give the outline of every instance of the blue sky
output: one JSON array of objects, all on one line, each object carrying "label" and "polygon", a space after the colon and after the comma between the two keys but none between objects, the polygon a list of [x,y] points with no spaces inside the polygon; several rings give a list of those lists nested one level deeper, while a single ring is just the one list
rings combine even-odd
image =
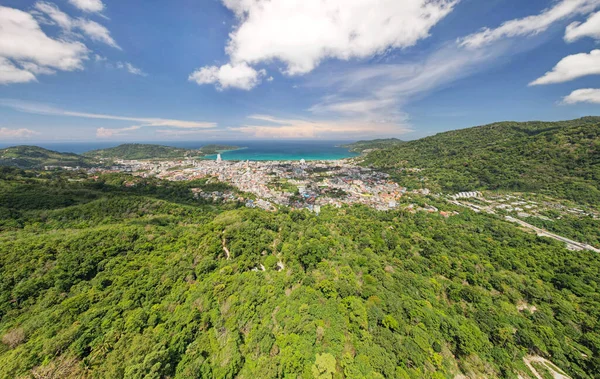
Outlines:
[{"label": "blue sky", "polygon": [[0,143],[48,141],[184,141],[264,139],[359,139],[389,137],[413,139],[447,130],[506,120],[560,120],[600,114],[600,11],[600,0],[460,0],[200,0],[149,1],[145,0],[56,0],[52,1],[2,0],[0,7]]}]

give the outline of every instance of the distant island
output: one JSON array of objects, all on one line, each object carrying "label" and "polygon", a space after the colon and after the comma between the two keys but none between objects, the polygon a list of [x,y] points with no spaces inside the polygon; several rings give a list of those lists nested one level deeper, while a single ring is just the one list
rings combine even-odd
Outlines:
[{"label": "distant island", "polygon": [[341,147],[345,148],[352,152],[358,153],[362,153],[367,152],[370,150],[388,148],[400,145],[406,142],[396,138],[390,138],[388,139],[362,140],[349,144],[341,145]]},{"label": "distant island", "polygon": [[96,150],[84,153],[83,155],[90,158],[105,159],[144,160],[142,159],[166,159],[193,158],[216,154],[223,151],[237,150],[240,147],[229,145],[210,144],[197,149],[187,149],[161,145],[149,144],[123,144],[116,147]]},{"label": "distant island", "polygon": [[90,157],[86,157],[71,153],[62,153],[45,149],[37,146],[16,146],[3,149],[0,149],[0,166],[7,166],[30,169],[47,167],[51,166],[60,167],[78,167],[87,168],[95,166],[99,163]]}]

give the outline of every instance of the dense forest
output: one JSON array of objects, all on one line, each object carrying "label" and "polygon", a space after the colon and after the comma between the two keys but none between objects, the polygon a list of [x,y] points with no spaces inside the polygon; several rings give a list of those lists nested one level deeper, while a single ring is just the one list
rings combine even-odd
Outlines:
[{"label": "dense forest", "polygon": [[[385,169],[404,182],[416,187],[423,185],[446,192],[471,191],[481,189],[537,192],[589,204],[600,204],[600,117],[586,117],[577,120],[557,122],[504,122],[462,130],[451,131],[370,153],[365,159],[365,164]],[[419,173],[408,169],[411,168],[423,169]],[[422,183],[421,179],[427,179],[426,184]]]},{"label": "dense forest", "polygon": [[380,149],[393,147],[401,144],[406,143],[405,142],[396,138],[391,138],[387,139],[364,140],[355,142],[350,144],[342,145],[342,147],[346,148],[353,152],[361,153],[369,150],[376,149]]},{"label": "dense forest", "polygon": [[[192,187],[212,191],[232,190],[225,185],[200,181],[176,183],[112,174],[91,178],[79,173],[43,173],[0,168],[0,377],[93,378],[451,378],[461,374],[473,377],[533,378],[522,358],[530,354],[545,357],[574,378],[600,378],[600,255],[589,252],[571,252],[558,242],[527,233],[493,215],[476,214],[458,207],[458,214],[446,218],[437,213],[397,211],[380,212],[364,207],[323,208],[320,215],[283,208],[276,213],[244,208],[239,202],[213,203],[192,197]],[[441,206],[433,197],[415,197],[404,201]]]},{"label": "dense forest", "polygon": [[62,153],[45,149],[37,146],[16,146],[3,149],[0,149],[0,166],[9,166],[23,168],[43,168],[44,166],[79,167],[92,167],[98,164],[95,160],[72,153]]},{"label": "dense forest", "polygon": [[147,159],[167,159],[192,158],[215,154],[220,151],[237,149],[237,147],[228,145],[214,145],[216,144],[207,145],[195,150],[152,144],[124,144],[116,147],[98,150],[94,150],[83,154],[88,157],[108,159],[124,159],[128,160]]}]

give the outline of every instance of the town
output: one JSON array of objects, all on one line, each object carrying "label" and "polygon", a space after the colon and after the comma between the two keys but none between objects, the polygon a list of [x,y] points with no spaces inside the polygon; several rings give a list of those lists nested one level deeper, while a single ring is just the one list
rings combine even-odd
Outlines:
[{"label": "town", "polygon": [[322,206],[340,207],[344,205],[361,204],[383,211],[401,208],[413,213],[418,212],[438,213],[444,217],[458,215],[456,211],[441,210],[431,205],[419,206],[410,202],[400,201],[404,195],[429,195],[453,205],[470,209],[477,213],[483,212],[500,216],[537,234],[564,242],[570,250],[583,250],[600,251],[591,245],[568,239],[527,223],[523,219],[537,218],[548,221],[558,220],[565,215],[596,218],[600,217],[596,212],[567,206],[536,194],[504,194],[487,191],[483,193],[478,191],[463,192],[452,195],[435,194],[426,188],[409,191],[391,179],[389,174],[360,166],[352,159],[329,161],[224,161],[219,154],[216,160],[117,160],[109,170],[97,168],[91,169],[87,173],[106,172],[126,172],[138,177],[154,177],[171,181],[189,181],[207,178],[209,182],[226,183],[236,188],[239,192],[229,191],[204,192],[201,188],[191,189],[195,197],[213,201],[241,201],[249,208],[259,208],[269,211],[276,211],[279,206],[308,210],[319,214]]},{"label": "town", "polygon": [[[257,200],[249,199],[246,204],[249,207],[257,207],[273,211],[277,205],[288,206],[294,208],[305,208],[318,213],[321,206],[330,205],[339,207],[345,204],[363,204],[379,210],[389,210],[397,207],[397,201],[407,192],[405,188],[390,180],[389,175],[356,165],[348,160],[324,161],[224,161],[219,157],[215,160],[188,160],[166,161],[118,160],[112,170],[130,172],[135,176],[148,177],[153,176],[170,181],[183,181],[209,178],[232,185],[240,191],[254,195]],[[422,190],[421,193],[427,194],[428,190]],[[228,193],[225,197],[232,197]]]}]

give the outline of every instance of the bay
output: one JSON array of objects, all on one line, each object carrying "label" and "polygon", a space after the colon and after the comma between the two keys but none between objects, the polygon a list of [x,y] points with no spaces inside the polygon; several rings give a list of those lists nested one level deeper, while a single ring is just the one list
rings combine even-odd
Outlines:
[{"label": "bay", "polygon": [[[139,142],[143,143],[158,144],[169,146],[190,149],[197,149],[208,144],[218,144],[239,146],[243,149],[221,153],[223,160],[279,161],[320,160],[335,160],[357,156],[359,155],[339,146],[350,141],[317,141],[313,140],[291,141],[271,141],[199,141]],[[96,142],[50,142],[30,143],[33,145],[59,152],[81,154],[92,150],[108,148],[117,146],[125,142]],[[0,148],[17,145],[12,144],[0,143]],[[216,155],[206,157],[206,159],[216,159]]]}]

